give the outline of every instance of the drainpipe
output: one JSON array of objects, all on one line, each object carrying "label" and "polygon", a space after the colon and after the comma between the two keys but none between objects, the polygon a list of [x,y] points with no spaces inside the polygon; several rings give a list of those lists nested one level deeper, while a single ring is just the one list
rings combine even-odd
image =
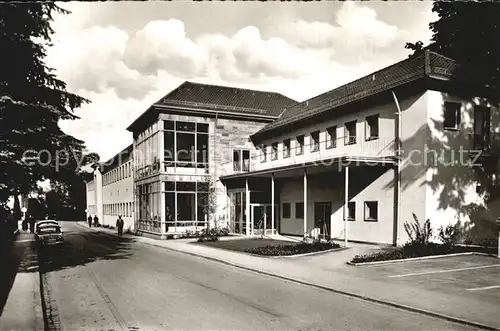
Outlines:
[{"label": "drainpipe", "polygon": [[396,240],[395,245],[398,246],[398,239],[400,234],[401,212],[401,186],[402,156],[402,114],[399,102],[397,97],[394,91],[391,91],[393,98],[397,108],[397,112],[398,118],[397,124],[398,128],[397,133],[397,190],[397,204],[396,206],[397,210],[396,235]]}]

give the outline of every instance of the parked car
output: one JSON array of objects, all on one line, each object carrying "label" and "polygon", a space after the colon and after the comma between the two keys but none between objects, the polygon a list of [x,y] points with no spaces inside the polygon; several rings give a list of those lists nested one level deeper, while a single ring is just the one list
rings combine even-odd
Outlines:
[{"label": "parked car", "polygon": [[40,220],[35,222],[35,233],[37,233],[38,227],[42,225],[49,224],[60,226],[58,222],[54,220]]},{"label": "parked car", "polygon": [[35,239],[38,244],[43,245],[59,245],[64,243],[63,232],[61,228],[58,224],[47,223],[45,224],[39,224],[35,233]]}]

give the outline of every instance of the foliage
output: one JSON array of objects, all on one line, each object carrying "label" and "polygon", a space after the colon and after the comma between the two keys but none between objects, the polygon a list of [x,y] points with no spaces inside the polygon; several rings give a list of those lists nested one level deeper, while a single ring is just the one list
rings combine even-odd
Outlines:
[{"label": "foliage", "polygon": [[410,239],[401,247],[394,248],[380,252],[363,255],[356,255],[350,262],[357,263],[395,260],[419,257],[441,255],[456,253],[471,252],[479,252],[492,253],[490,248],[459,246],[457,244],[461,235],[461,228],[459,224],[455,225],[450,225],[440,228],[438,235],[443,243],[434,243],[429,241],[432,239],[432,230],[430,220],[427,220],[422,227],[414,213],[414,223],[405,223],[405,229]]},{"label": "foliage", "polygon": [[198,242],[212,241],[218,241],[220,236],[228,236],[230,231],[226,228],[203,228],[202,230],[197,233],[189,233],[188,236],[191,235],[198,238]]},{"label": "foliage", "polygon": [[450,246],[454,246],[459,242],[461,235],[461,229],[459,224],[450,224],[445,227],[441,226],[439,229],[438,236],[441,241],[444,245]]},{"label": "foliage", "polygon": [[421,41],[406,44],[405,48],[413,50],[416,55],[424,49],[428,49],[449,57],[465,65],[470,65],[486,69],[482,72],[484,83],[496,86],[500,86],[500,39],[500,3],[493,1],[489,2],[455,1],[434,1],[432,11],[438,15],[438,20],[429,24],[432,35],[430,44],[424,47]]},{"label": "foliage", "polygon": [[413,245],[428,245],[433,236],[433,231],[429,219],[425,221],[423,227],[420,223],[415,213],[412,213],[413,217],[413,223],[405,222],[404,224],[404,228],[409,238],[409,243]]},{"label": "foliage", "polygon": [[293,255],[310,253],[323,251],[337,248],[341,248],[339,244],[332,242],[320,243],[322,242],[317,242],[310,244],[302,242],[297,244],[275,245],[271,245],[260,247],[253,248],[245,250],[245,252],[259,255],[270,256],[288,256]]},{"label": "foliage", "polygon": [[77,180],[78,166],[85,162],[84,147],[83,142],[63,132],[59,126],[60,120],[74,120],[78,118],[73,111],[88,100],[66,91],[66,84],[57,78],[52,69],[47,67],[44,61],[47,46],[50,46],[50,37],[53,32],[50,26],[53,12],[69,14],[52,2],[13,2],[3,4],[0,9],[0,46],[3,56],[0,66],[0,139],[0,202],[6,201],[11,195],[27,194],[36,189],[38,181],[50,179],[71,185]]}]

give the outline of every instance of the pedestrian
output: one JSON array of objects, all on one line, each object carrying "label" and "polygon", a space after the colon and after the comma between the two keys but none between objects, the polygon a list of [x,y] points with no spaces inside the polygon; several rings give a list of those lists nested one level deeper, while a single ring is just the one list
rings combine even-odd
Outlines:
[{"label": "pedestrian", "polygon": [[26,217],[22,222],[22,230],[25,232],[29,231],[28,230],[28,220]]},{"label": "pedestrian", "polygon": [[92,217],[90,214],[87,219],[89,227],[92,227]]},{"label": "pedestrian", "polygon": [[29,222],[30,232],[33,233],[35,232],[35,220],[30,214],[29,218]]},{"label": "pedestrian", "polygon": [[116,222],[116,226],[118,231],[118,236],[122,237],[123,233],[124,222],[121,216],[120,214]]},{"label": "pedestrian", "polygon": [[94,226],[97,227],[98,227],[99,223],[99,217],[98,219],[97,215],[95,215],[93,220],[94,222]]}]

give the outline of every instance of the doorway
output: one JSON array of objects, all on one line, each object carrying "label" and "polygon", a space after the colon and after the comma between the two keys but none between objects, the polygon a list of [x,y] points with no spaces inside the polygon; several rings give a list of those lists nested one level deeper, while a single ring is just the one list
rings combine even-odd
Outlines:
[{"label": "doorway", "polygon": [[331,224],[332,202],[316,202],[314,205],[314,227],[319,228],[321,237],[325,239],[330,239],[331,233]]},{"label": "doorway", "polygon": [[250,235],[271,235],[276,234],[276,226],[278,223],[277,215],[278,215],[277,209],[277,205],[275,205],[275,219],[274,230],[272,227],[272,217],[271,219],[272,211],[272,204],[250,204],[251,219],[250,230]]}]

